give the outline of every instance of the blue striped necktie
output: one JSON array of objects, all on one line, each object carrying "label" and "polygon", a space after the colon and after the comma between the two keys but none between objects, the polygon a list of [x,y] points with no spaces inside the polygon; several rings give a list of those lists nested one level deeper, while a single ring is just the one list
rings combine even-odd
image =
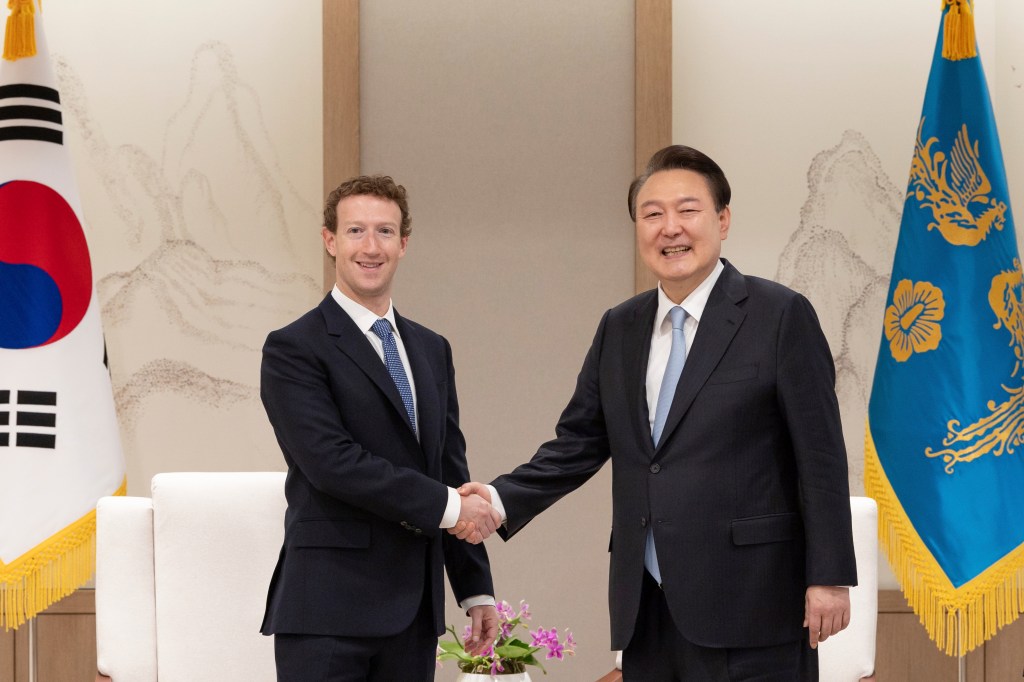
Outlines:
[{"label": "blue striped necktie", "polygon": [[[675,305],[669,312],[672,326],[672,338],[670,352],[658,397],[652,434],[653,445],[658,446],[685,361],[687,352],[683,326],[687,315],[684,309]],[[661,585],[662,580],[655,548],[653,521],[649,524],[644,560],[645,566],[654,579]]]},{"label": "blue striped necktie", "polygon": [[412,392],[388,319],[380,318],[372,325],[371,329],[380,339],[383,345],[385,364],[399,392],[409,418],[409,422],[414,432],[416,432],[416,425],[414,405]]}]

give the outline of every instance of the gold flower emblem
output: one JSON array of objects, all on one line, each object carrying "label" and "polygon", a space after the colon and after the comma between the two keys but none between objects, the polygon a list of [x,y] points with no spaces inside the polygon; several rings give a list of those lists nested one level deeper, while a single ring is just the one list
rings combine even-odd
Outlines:
[{"label": "gold flower emblem", "polygon": [[885,311],[884,324],[885,337],[889,340],[892,355],[897,362],[905,362],[912,354],[936,350],[941,340],[942,334],[939,322],[944,316],[945,304],[942,291],[928,282],[920,282],[914,283],[906,279],[899,282],[894,293],[893,302]]}]

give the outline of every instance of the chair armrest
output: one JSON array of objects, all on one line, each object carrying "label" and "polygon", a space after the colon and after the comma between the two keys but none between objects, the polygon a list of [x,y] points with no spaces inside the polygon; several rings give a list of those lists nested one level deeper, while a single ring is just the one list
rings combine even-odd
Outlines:
[{"label": "chair armrest", "polygon": [[153,508],[149,497],[102,497],[97,503],[96,570],[95,580],[97,661],[97,673],[118,679],[142,682],[157,682],[155,595],[153,539]]},{"label": "chair armrest", "polygon": [[596,682],[622,682],[622,671],[616,668],[611,671],[597,680]]}]

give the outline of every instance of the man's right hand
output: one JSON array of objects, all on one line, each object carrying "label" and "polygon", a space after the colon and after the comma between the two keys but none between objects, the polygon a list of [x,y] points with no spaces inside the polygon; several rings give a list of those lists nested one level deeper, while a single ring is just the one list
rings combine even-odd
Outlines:
[{"label": "man's right hand", "polygon": [[455,527],[451,528],[448,532],[473,544],[478,544],[489,537],[501,524],[500,514],[490,505],[489,496],[485,489],[486,497],[472,493],[464,493],[460,488],[461,504],[459,518]]},{"label": "man's right hand", "polygon": [[492,502],[490,490],[486,484],[478,482],[467,482],[458,488],[458,493],[463,496],[472,495],[478,495],[489,503]]}]

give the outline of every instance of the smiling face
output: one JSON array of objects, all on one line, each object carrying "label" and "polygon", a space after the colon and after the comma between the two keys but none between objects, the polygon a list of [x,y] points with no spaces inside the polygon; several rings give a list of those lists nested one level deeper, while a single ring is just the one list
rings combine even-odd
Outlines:
[{"label": "smiling face", "polygon": [[646,265],[654,272],[667,296],[675,303],[680,303],[712,272],[720,257],[722,241],[727,238],[730,222],[730,211],[728,205],[717,211],[707,182],[701,174],[690,170],[672,169],[657,172],[651,175],[636,194],[636,229],[638,250]]},{"label": "smiling face", "polygon": [[390,303],[392,282],[399,261],[405,254],[408,238],[400,235],[402,216],[399,206],[393,201],[372,195],[352,195],[344,198],[337,204],[337,224],[336,233],[324,228],[322,234],[326,250],[335,258],[336,282],[339,288],[346,296],[379,315],[385,315]]}]

